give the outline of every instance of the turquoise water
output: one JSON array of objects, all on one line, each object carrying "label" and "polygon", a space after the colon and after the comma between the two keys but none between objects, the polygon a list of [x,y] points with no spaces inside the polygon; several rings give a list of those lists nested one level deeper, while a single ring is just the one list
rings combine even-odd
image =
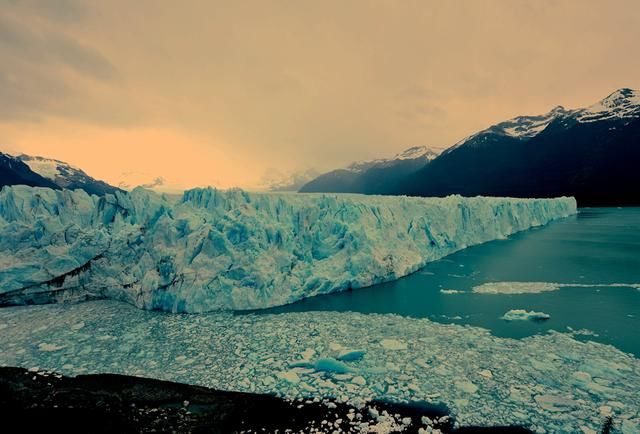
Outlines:
[{"label": "turquoise water", "polygon": [[[488,282],[512,281],[547,282],[582,285],[595,284],[640,284],[640,208],[588,208],[579,210],[578,215],[515,235],[506,240],[500,240],[469,248],[427,265],[416,273],[396,281],[361,289],[311,298],[291,305],[267,310],[262,313],[302,311],[353,311],[365,313],[393,313],[413,317],[425,317],[443,323],[467,324],[488,328],[495,336],[519,338],[551,330],[566,331],[570,329],[589,331],[577,337],[611,344],[622,350],[640,356],[640,290],[629,287],[606,287],[567,286],[552,292],[511,295],[504,294],[494,295],[473,293],[470,288]],[[500,318],[512,308],[545,312],[551,316],[548,321],[506,321]],[[466,292],[457,294],[442,294],[440,289],[453,289]]]}]

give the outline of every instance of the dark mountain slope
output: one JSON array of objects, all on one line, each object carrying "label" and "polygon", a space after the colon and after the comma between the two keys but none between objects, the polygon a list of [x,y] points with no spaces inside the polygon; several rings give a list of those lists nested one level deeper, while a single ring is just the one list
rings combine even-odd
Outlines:
[{"label": "dark mountain slope", "polygon": [[0,188],[5,185],[12,185],[21,184],[38,187],[47,187],[57,189],[59,188],[54,182],[34,172],[24,163],[18,159],[9,155],[0,152]]},{"label": "dark mountain slope", "polygon": [[640,205],[640,184],[637,173],[640,162],[640,118],[619,118],[596,122],[583,123],[570,118],[560,118],[553,121],[537,136],[526,139],[490,133],[481,134],[463,145],[446,152],[428,166],[408,177],[392,193],[426,196],[444,196],[449,194],[530,197],[575,196],[580,206]]},{"label": "dark mountain slope", "polygon": [[62,161],[42,157],[25,155],[23,154],[16,157],[25,163],[34,171],[44,177],[52,181],[61,188],[72,189],[82,189],[88,193],[101,196],[110,193],[112,194],[121,189],[112,186],[102,181],[96,179],[90,176],[81,169]]},{"label": "dark mountain slope", "polygon": [[378,194],[390,193],[397,187],[397,183],[403,180],[409,175],[424,167],[437,156],[437,153],[423,146],[410,148],[390,159],[384,159],[353,163],[348,167],[323,174],[302,186],[299,192],[324,192]]}]

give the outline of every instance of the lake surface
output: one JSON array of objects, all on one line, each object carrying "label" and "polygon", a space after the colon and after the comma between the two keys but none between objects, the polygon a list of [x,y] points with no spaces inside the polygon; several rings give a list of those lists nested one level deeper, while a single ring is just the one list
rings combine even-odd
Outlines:
[{"label": "lake surface", "polygon": [[[484,327],[497,336],[519,338],[545,332],[550,329],[561,331],[579,330],[577,337],[614,345],[621,350],[640,356],[640,290],[632,287],[585,285],[640,284],[640,208],[581,208],[578,215],[537,228],[516,234],[508,239],[494,241],[468,248],[426,266],[417,272],[396,281],[361,289],[311,298],[291,305],[266,310],[258,313],[272,313],[306,311],[352,311],[364,313],[392,313],[412,317],[425,317],[438,322],[462,324]],[[548,282],[586,286],[564,286],[556,291],[530,294],[482,294],[471,292],[472,288],[486,282]],[[506,321],[500,318],[512,308],[548,313],[551,319],[544,321]],[[452,294],[442,293],[443,288],[464,292]]]}]

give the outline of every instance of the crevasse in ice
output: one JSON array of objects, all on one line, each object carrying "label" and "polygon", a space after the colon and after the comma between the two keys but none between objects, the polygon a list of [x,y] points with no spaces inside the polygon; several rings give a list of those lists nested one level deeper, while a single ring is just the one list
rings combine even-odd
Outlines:
[{"label": "crevasse in ice", "polygon": [[576,213],[576,203],[573,198],[544,199],[470,198],[451,196],[444,198],[423,198],[320,194],[259,194],[236,190],[192,189],[179,196],[162,195],[142,189],[102,197],[90,196],[79,190],[74,191],[12,186],[0,190],[0,301],[4,304],[39,303],[97,298],[111,298],[125,301],[142,308],[181,312],[262,308],[290,303],[310,296],[366,286],[404,276],[429,262],[468,246],[496,239]]}]

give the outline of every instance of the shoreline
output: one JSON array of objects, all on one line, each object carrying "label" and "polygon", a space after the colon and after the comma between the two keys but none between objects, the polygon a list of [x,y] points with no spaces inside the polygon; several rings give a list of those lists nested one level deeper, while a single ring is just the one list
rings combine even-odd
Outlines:
[{"label": "shoreline", "polygon": [[0,405],[7,411],[7,415],[26,431],[36,429],[71,432],[207,432],[218,433],[283,432],[288,429],[312,433],[316,429],[348,433],[352,432],[417,433],[430,427],[434,432],[451,433],[531,433],[527,428],[514,426],[471,427],[456,427],[454,418],[450,416],[446,407],[417,402],[403,404],[373,400],[360,409],[331,399],[318,400],[289,400],[266,394],[223,391],[204,387],[140,377],[111,374],[82,375],[70,377],[47,371],[38,371],[12,367],[0,367]]}]

